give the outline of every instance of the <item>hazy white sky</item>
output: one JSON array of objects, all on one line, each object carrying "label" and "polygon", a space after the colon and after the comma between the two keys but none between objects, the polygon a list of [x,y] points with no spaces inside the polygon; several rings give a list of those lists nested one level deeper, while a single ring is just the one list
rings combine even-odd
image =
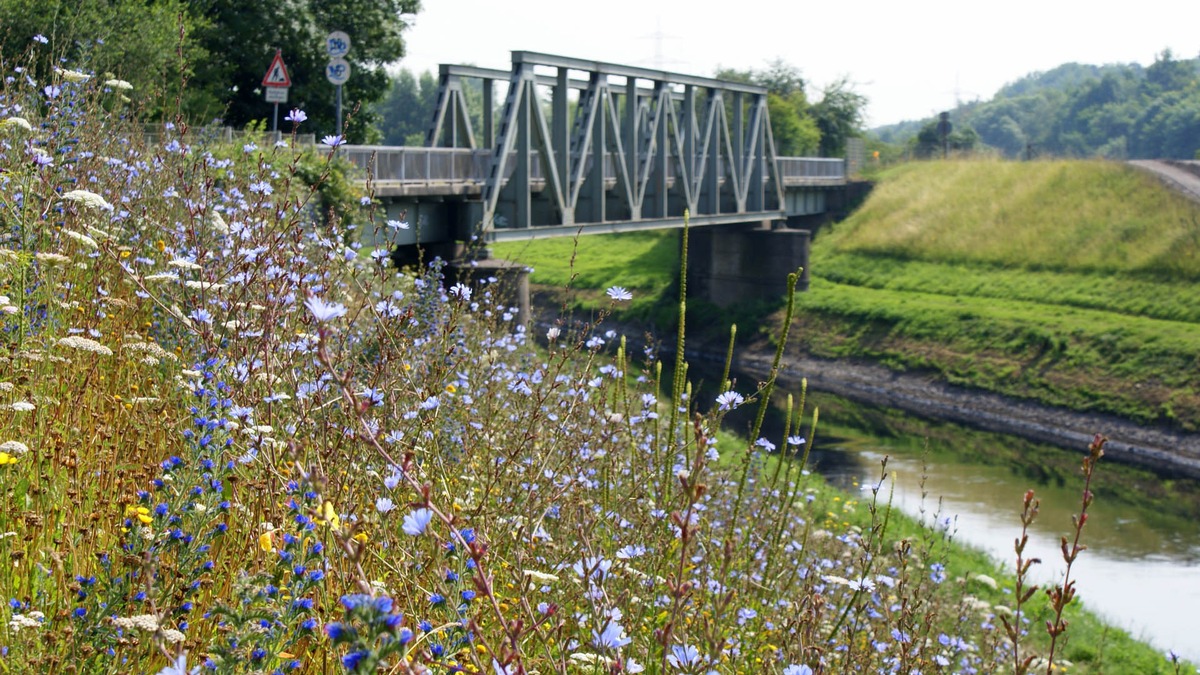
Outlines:
[{"label": "hazy white sky", "polygon": [[1047,70],[1063,63],[1151,63],[1156,54],[1169,47],[1178,59],[1200,55],[1200,0],[1141,0],[1137,3],[1108,0],[1012,0],[985,3],[974,0],[825,0],[690,0],[425,0],[407,35],[408,55],[399,65],[418,71],[435,70],[440,62],[509,69],[511,50],[525,50],[709,76],[719,67],[761,68],[777,57],[800,68],[813,96],[818,88],[846,74],[869,99],[869,126],[925,117],[953,106],[956,100],[989,99],[999,87],[1030,72]]}]

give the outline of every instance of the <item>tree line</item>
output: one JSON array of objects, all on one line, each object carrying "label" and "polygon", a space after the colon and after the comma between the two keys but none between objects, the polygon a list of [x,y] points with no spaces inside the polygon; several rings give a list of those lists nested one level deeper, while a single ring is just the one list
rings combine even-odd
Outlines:
[{"label": "tree line", "polygon": [[[1046,72],[1030,74],[1000,89],[991,100],[965,103],[950,112],[956,128],[952,146],[960,150],[988,149],[1011,158],[1042,156],[1073,157],[1098,157],[1114,159],[1158,158],[1193,159],[1200,150],[1200,59],[1176,59],[1170,50],[1163,50],[1148,67],[1137,64],[1113,64],[1101,66],[1068,63]],[[897,124],[876,130],[879,141],[904,146],[918,156],[940,152],[940,137],[936,129],[937,119]]]}]

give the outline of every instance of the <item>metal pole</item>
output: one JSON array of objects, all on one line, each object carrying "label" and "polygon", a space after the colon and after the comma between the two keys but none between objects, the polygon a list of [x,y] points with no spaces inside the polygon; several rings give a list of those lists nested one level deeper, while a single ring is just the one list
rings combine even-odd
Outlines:
[{"label": "metal pole", "polygon": [[278,113],[279,108],[279,104],[277,101],[273,106],[272,129],[272,134],[277,133]]},{"label": "metal pole", "polygon": [[343,134],[342,127],[342,85],[338,84],[336,88],[336,134],[339,135]]}]

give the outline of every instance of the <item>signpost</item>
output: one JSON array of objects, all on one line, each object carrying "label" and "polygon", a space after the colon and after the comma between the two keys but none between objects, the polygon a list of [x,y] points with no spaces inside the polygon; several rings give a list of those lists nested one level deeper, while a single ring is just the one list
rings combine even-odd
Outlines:
[{"label": "signpost", "polygon": [[332,31],[327,36],[325,42],[326,51],[330,58],[325,70],[327,80],[336,86],[336,134],[342,134],[342,85],[349,79],[351,72],[351,66],[343,57],[348,54],[351,44],[350,37],[344,31]]},{"label": "signpost", "polygon": [[291,85],[291,81],[281,55],[281,50],[277,49],[274,57],[262,81],[266,101],[274,104],[272,123],[272,133],[277,131],[278,114],[279,104],[288,102],[288,89]]}]

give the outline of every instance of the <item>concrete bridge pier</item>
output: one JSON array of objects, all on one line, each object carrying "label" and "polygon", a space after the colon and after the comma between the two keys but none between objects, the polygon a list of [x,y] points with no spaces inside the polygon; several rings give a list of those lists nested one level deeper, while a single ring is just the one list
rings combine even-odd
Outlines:
[{"label": "concrete bridge pier", "polygon": [[806,290],[809,283],[809,255],[811,234],[808,230],[774,228],[767,222],[697,228],[688,230],[688,296],[702,298],[724,308],[758,300],[777,301],[787,293],[787,275],[803,268],[796,290]]},{"label": "concrete bridge pier", "polygon": [[463,283],[477,290],[486,283],[499,297],[506,304],[517,308],[517,322],[528,329],[531,325],[532,317],[529,270],[526,266],[504,259],[459,257],[449,261],[444,271],[444,281],[447,287],[459,282]]}]

